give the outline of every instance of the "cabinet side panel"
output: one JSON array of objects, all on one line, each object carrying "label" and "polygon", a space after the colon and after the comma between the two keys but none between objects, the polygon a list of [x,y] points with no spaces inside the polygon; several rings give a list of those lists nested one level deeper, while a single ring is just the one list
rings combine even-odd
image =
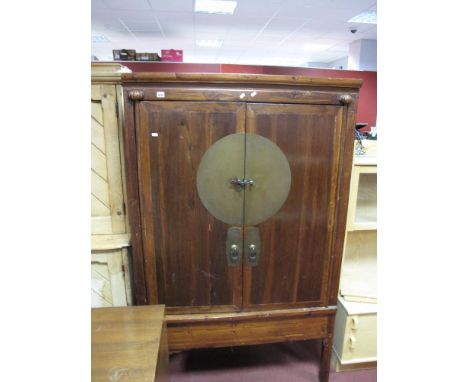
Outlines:
[{"label": "cabinet side panel", "polygon": [[124,150],[126,181],[128,219],[131,233],[131,250],[133,282],[133,294],[135,305],[148,304],[146,285],[144,259],[142,246],[141,223],[138,182],[137,159],[137,152],[135,132],[135,105],[128,97],[128,91],[124,92],[125,123],[124,134]]},{"label": "cabinet side panel", "polygon": [[329,286],[328,305],[334,305],[337,303],[341,265],[344,246],[348,205],[350,183],[354,149],[355,126],[356,118],[356,101],[343,108],[345,116],[343,123],[343,132],[341,142],[339,173],[337,188],[337,204],[334,228],[334,238],[332,246],[332,265],[330,275]]}]

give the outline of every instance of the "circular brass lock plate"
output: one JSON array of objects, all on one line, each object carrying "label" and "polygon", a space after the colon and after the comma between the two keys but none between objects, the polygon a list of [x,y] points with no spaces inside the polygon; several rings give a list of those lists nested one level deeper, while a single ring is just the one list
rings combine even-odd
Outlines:
[{"label": "circular brass lock plate", "polygon": [[[283,152],[271,141],[259,135],[239,133],[229,135],[215,142],[205,153],[200,162],[197,172],[197,188],[199,197],[207,210],[218,219],[230,225],[256,225],[266,220],[277,213],[286,200],[289,193],[291,182],[291,173],[288,161]],[[230,182],[234,179],[253,180],[253,185],[246,185],[242,189]]]},{"label": "circular brass lock plate", "polygon": [[270,140],[259,135],[253,134],[246,134],[246,139],[245,178],[255,180],[255,186],[245,188],[245,225],[257,225],[275,215],[284,204],[289,194],[291,183],[291,173],[289,163],[285,155],[277,145]]},{"label": "circular brass lock plate", "polygon": [[242,192],[236,192],[234,186],[230,183],[230,179],[243,176],[244,172],[244,165],[245,137],[243,133],[227,135],[209,147],[203,156],[198,167],[197,174],[197,186],[198,194],[205,208],[214,216],[225,223],[232,225],[243,225],[243,202],[244,197]]}]

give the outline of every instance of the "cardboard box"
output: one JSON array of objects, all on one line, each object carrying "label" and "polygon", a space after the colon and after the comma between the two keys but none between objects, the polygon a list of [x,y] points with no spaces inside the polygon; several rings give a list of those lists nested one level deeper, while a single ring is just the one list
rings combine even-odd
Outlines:
[{"label": "cardboard box", "polygon": [[162,49],[161,52],[161,57],[162,61],[169,62],[183,62],[183,50],[167,49]]},{"label": "cardboard box", "polygon": [[134,50],[123,49],[119,50],[113,50],[113,59],[119,61],[135,61],[136,59],[136,51]]},{"label": "cardboard box", "polygon": [[136,53],[136,61],[161,61],[161,60],[160,56],[156,53]]}]

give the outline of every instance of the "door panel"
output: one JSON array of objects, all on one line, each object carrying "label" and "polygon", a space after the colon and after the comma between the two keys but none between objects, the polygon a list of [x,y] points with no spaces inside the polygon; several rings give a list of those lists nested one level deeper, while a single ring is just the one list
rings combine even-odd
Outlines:
[{"label": "door panel", "polygon": [[[254,145],[250,145],[249,136],[257,134],[274,142],[287,158],[291,172],[290,187],[286,201],[275,215],[255,226],[259,228],[261,250],[257,266],[251,266],[244,260],[243,303],[245,309],[269,309],[283,305],[312,306],[325,305],[335,205],[335,192],[338,167],[339,144],[342,125],[342,108],[337,106],[247,104],[246,115],[246,170],[245,177],[256,182],[254,186],[245,190],[245,216],[249,217],[249,209],[255,208],[256,200],[269,198],[274,191],[274,186],[269,189],[262,189],[261,184],[262,173],[255,164]],[[278,170],[277,182],[280,187],[285,180]]]},{"label": "door panel", "polygon": [[[241,306],[242,266],[229,267],[226,258],[226,237],[229,225],[215,218],[202,204],[197,189],[197,170],[204,154],[215,142],[230,134],[244,133],[245,113],[245,104],[237,103],[152,101],[140,103],[137,114],[139,163],[143,236],[149,303],[165,303],[169,312],[218,312],[239,310]],[[242,158],[229,164],[231,171],[243,177],[244,163]],[[242,209],[243,193],[238,207]]]}]

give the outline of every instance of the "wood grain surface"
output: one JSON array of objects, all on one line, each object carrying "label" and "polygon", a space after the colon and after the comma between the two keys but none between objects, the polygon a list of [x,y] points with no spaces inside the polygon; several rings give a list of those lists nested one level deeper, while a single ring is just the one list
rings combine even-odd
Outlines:
[{"label": "wood grain surface", "polygon": [[168,101],[195,101],[240,102],[257,102],[292,103],[309,104],[342,105],[341,97],[348,96],[353,100],[357,100],[352,88],[325,88],[314,86],[301,87],[290,85],[283,85],[272,88],[271,85],[263,84],[241,84],[243,85],[229,83],[216,85],[217,84],[210,84],[196,83],[189,87],[186,84],[174,82],[176,83],[167,83],[149,84],[145,83],[131,84],[128,89],[132,92],[133,99],[137,96],[145,101],[161,101],[161,94],[164,94],[163,100]]},{"label": "wood grain surface", "polygon": [[133,286],[132,290],[135,303],[138,305],[148,304],[147,290],[147,286],[145,270],[145,255],[143,251],[143,240],[141,226],[140,196],[138,170],[137,156],[136,127],[137,122],[135,109],[137,109],[138,103],[134,104],[128,97],[128,92],[124,90],[125,126],[123,130],[126,190],[127,197],[128,221],[130,226],[131,238],[132,267],[133,279]]},{"label": "wood grain surface", "polygon": [[334,318],[335,309],[322,310],[294,309],[289,310],[279,310],[264,312],[252,312],[217,315],[212,313],[205,315],[197,315],[192,319],[186,315],[175,315],[168,316],[168,335],[169,347],[171,351],[184,350],[195,348],[248,345],[298,340],[326,338],[330,327],[329,322]]},{"label": "wood grain surface", "polygon": [[344,127],[339,148],[340,155],[337,172],[337,191],[336,198],[338,202],[334,219],[334,231],[331,250],[332,255],[331,274],[329,280],[328,304],[336,306],[338,295],[340,275],[346,228],[346,223],[350,183],[354,149],[355,128],[357,103],[353,102],[343,108],[343,121]]},{"label": "wood grain surface", "polygon": [[91,309],[92,327],[91,339],[92,353],[91,364],[92,368],[91,375],[93,382],[125,381],[140,382],[168,382],[169,378],[167,374],[168,366],[168,359],[166,327],[164,320],[164,306],[141,306],[137,307],[107,308]]},{"label": "wood grain surface", "polygon": [[[271,309],[275,306],[280,307],[284,304],[311,306],[325,305],[331,254],[330,249],[334,223],[336,177],[340,133],[342,126],[341,108],[332,106],[283,105],[270,104],[248,104],[247,109],[246,133],[254,133],[270,139],[282,150],[289,162],[291,170],[291,188],[286,202],[276,215],[258,225],[261,239],[261,252],[259,265],[255,267],[244,264],[243,306],[248,309]],[[249,151],[246,155],[246,177],[254,179],[261,175],[249,171],[250,166]],[[246,211],[250,208],[250,191],[246,191]]]},{"label": "wood grain surface", "polygon": [[363,79],[354,79],[344,78],[340,79],[334,78],[324,78],[301,76],[277,75],[243,74],[187,73],[138,72],[134,73],[126,73],[122,74],[122,83],[141,82],[181,82],[188,83],[192,82],[211,83],[249,83],[272,84],[276,85],[283,84],[291,84],[315,86],[334,87],[344,88],[343,87],[358,89],[362,85]]},{"label": "wood grain surface", "polygon": [[[241,310],[241,267],[229,267],[225,255],[226,236],[229,226],[214,217],[206,210],[198,196],[196,185],[196,172],[201,159],[208,148],[218,140],[227,135],[244,131],[244,120],[245,106],[241,103],[153,102],[142,102],[139,109],[138,144],[140,148],[139,165],[143,229],[145,239],[146,273],[149,303],[164,303],[171,312],[224,311]],[[154,286],[157,282],[158,295]]]}]

